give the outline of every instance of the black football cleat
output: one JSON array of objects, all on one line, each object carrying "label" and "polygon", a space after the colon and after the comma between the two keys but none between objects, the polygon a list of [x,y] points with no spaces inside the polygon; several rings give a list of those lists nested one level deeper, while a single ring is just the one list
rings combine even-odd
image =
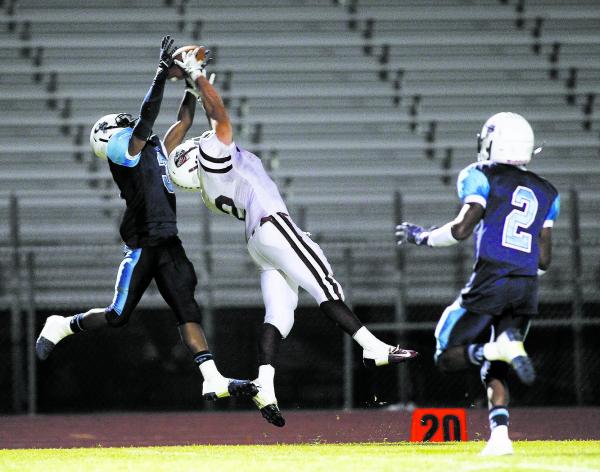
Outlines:
[{"label": "black football cleat", "polygon": [[266,421],[278,427],[283,427],[285,424],[285,420],[280,411],[277,402],[274,391],[272,386],[261,385],[257,379],[253,382],[258,388],[258,393],[253,396],[252,399]]},{"label": "black football cleat", "polygon": [[278,404],[271,404],[259,409],[262,415],[269,423],[275,425],[273,426],[281,427],[285,426],[285,420],[282,415],[277,405]]},{"label": "black football cleat", "polygon": [[211,401],[215,401],[220,398],[235,397],[254,397],[258,392],[258,387],[249,380],[239,380],[222,377],[215,380],[203,382],[203,391],[202,395],[205,400]]}]

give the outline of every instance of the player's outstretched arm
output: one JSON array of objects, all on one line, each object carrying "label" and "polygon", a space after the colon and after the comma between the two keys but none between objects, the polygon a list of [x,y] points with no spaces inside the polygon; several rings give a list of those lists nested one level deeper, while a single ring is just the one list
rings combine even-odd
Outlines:
[{"label": "player's outstretched arm", "polygon": [[485,210],[482,205],[475,203],[466,203],[461,209],[457,217],[453,220],[440,227],[435,227],[427,229],[420,226],[405,222],[396,227],[396,232],[397,244],[400,245],[407,242],[418,245],[426,245],[434,247],[443,247],[452,245],[469,237],[472,233],[475,227],[483,217]]},{"label": "player's outstretched arm", "polygon": [[162,37],[158,68],[152,84],[142,103],[139,118],[133,130],[132,136],[129,142],[128,151],[129,155],[133,156],[139,154],[145,145],[147,139],[151,136],[154,123],[159,113],[169,69],[173,62],[172,54],[177,49],[174,45],[174,40],[169,36]]},{"label": "player's outstretched arm", "polygon": [[201,76],[196,79],[197,86],[202,96],[202,102],[207,115],[212,122],[217,137],[223,144],[228,145],[233,142],[233,132],[231,123],[226,109],[220,96],[215,88],[206,77]]},{"label": "player's outstretched arm", "polygon": [[196,50],[184,54],[183,61],[177,61],[177,64],[182,68],[195,84],[197,89],[200,93],[203,106],[209,119],[212,123],[217,137],[223,144],[228,145],[233,142],[233,137],[232,126],[229,117],[222,100],[219,94],[207,78],[205,70],[206,61],[200,62],[196,60]]},{"label": "player's outstretched arm", "polygon": [[194,119],[197,99],[196,95],[191,90],[186,88],[185,92],[180,105],[177,116],[177,121],[170,127],[165,136],[163,141],[168,155],[172,152],[173,149],[183,142],[185,136],[191,127]]}]

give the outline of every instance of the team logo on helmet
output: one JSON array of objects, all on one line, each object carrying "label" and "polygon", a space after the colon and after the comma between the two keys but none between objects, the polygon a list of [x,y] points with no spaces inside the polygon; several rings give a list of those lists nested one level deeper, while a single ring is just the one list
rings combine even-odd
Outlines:
[{"label": "team logo on helmet", "polygon": [[177,168],[181,167],[184,164],[190,159],[189,153],[195,148],[191,147],[186,150],[187,149],[181,149],[176,152],[174,156],[174,163]]}]

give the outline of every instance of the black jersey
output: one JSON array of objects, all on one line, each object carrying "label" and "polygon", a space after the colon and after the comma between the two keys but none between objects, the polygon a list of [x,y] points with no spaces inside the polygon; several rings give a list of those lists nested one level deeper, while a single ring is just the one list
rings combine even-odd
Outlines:
[{"label": "black jersey", "polygon": [[156,245],[165,240],[177,235],[176,216],[176,200],[173,188],[166,169],[167,159],[161,142],[154,134],[148,141],[138,156],[129,156],[127,151],[132,129],[126,128],[112,136],[107,149],[110,169],[114,179],[120,190],[121,196],[126,202],[126,209],[120,227],[120,234],[125,244],[131,248],[136,248]]}]

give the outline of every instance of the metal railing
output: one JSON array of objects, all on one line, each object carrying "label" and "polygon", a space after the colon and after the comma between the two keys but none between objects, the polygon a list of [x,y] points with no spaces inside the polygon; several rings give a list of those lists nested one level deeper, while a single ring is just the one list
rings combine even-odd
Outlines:
[{"label": "metal railing", "polygon": [[[37,396],[35,347],[36,331],[36,313],[46,308],[37,297],[38,276],[37,272],[39,263],[36,259],[36,247],[23,246],[19,213],[19,201],[17,196],[11,194],[9,206],[9,237],[6,245],[0,247],[0,260],[7,262],[5,294],[1,296],[0,305],[4,304],[10,314],[10,334],[12,377],[12,411],[36,414]],[[573,385],[578,405],[584,404],[584,354],[582,332],[585,327],[600,326],[600,318],[584,317],[585,300],[582,277],[584,262],[581,248],[591,246],[600,247],[600,239],[582,239],[580,228],[580,201],[577,191],[573,189],[568,193],[570,238],[557,242],[570,248],[569,266],[570,277],[569,316],[558,319],[540,319],[532,321],[534,327],[561,327],[571,331],[573,338]],[[384,301],[394,308],[393,322],[375,322],[367,325],[374,333],[394,332],[399,343],[403,345],[411,332],[434,332],[435,321],[411,321],[406,317],[407,306],[416,300],[411,294],[411,275],[407,269],[405,249],[397,248],[395,253],[394,276],[386,281],[393,296]],[[215,337],[215,311],[219,306],[216,297],[221,282],[214,259],[214,254],[226,247],[212,240],[210,215],[205,211],[202,216],[201,253],[197,256],[201,264],[196,266],[201,275],[198,289],[203,311],[203,325],[209,342]],[[355,276],[358,264],[357,253],[366,243],[349,241],[327,243],[342,255],[337,266],[350,307],[359,284],[363,282]],[[356,404],[354,397],[353,343],[350,337],[346,336],[343,343],[343,407],[350,409]],[[397,388],[400,404],[407,404],[410,400],[411,384],[408,367],[403,365],[398,368]],[[464,250],[457,246],[457,252],[451,257],[450,264],[454,263],[454,280],[464,282],[465,264]],[[395,194],[394,221],[403,221],[404,206],[400,194]],[[228,289],[236,291],[236,285]]]}]

